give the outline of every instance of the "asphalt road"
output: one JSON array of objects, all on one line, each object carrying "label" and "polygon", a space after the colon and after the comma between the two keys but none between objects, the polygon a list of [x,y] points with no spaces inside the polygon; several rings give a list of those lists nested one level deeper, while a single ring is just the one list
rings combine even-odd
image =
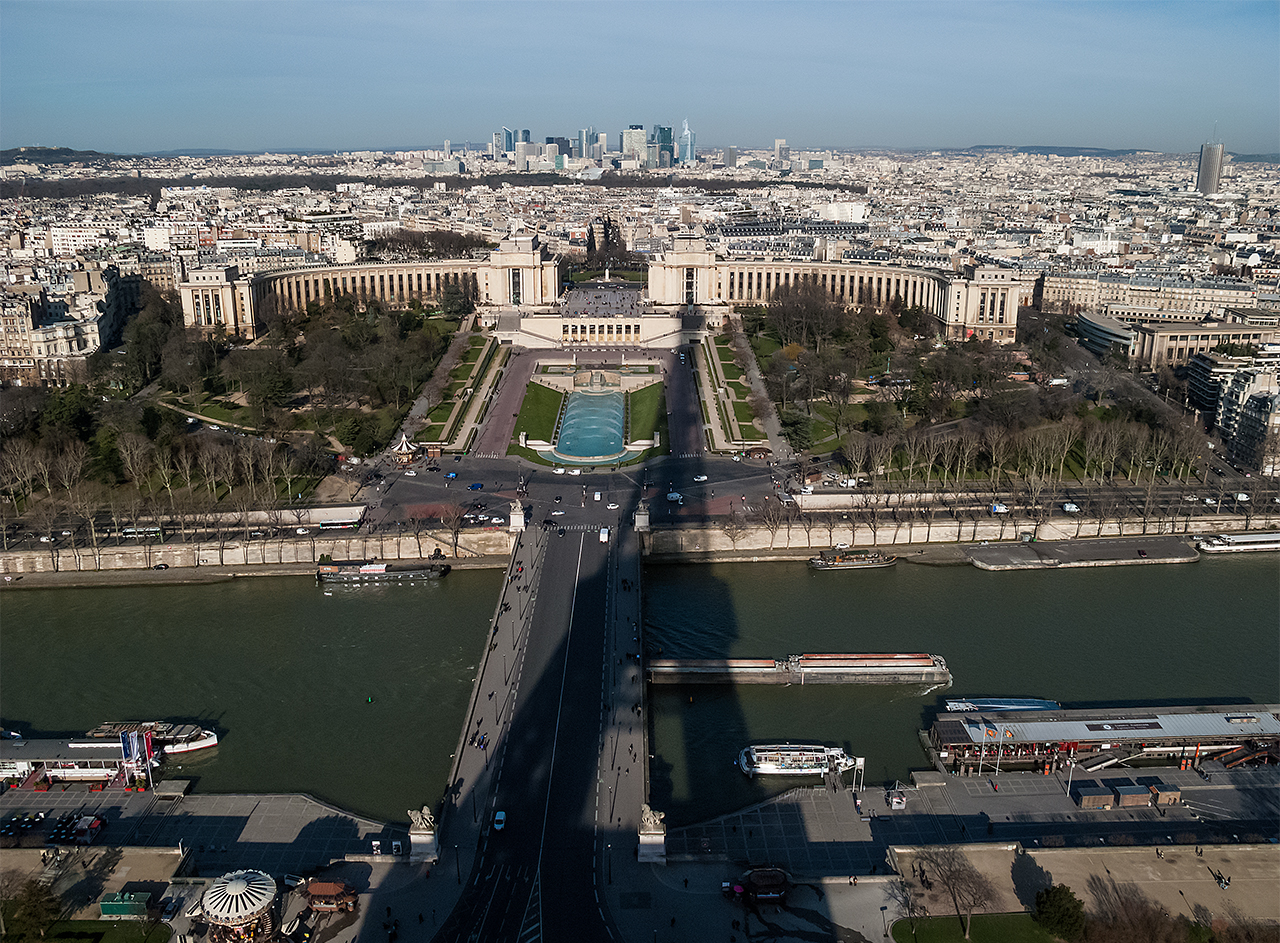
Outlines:
[{"label": "asphalt road", "polygon": [[[600,909],[594,896],[595,838],[595,762],[600,754],[606,606],[610,590],[606,564],[612,544],[601,544],[595,528],[567,530],[564,537],[551,536],[543,559],[535,609],[516,680],[515,707],[498,739],[501,744],[491,801],[481,815],[488,817],[465,892],[438,936],[439,940],[506,941],[530,938],[595,940],[605,938]],[[492,826],[496,811],[506,812],[506,825],[501,831]]]}]

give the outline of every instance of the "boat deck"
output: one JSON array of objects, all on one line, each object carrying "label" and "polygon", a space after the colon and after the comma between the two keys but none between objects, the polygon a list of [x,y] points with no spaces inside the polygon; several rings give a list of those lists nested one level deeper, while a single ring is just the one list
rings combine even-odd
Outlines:
[{"label": "boat deck", "polygon": [[653,659],[648,661],[648,680],[655,684],[725,683],[740,684],[883,683],[922,683],[949,684],[951,679],[944,658],[926,653],[871,653],[867,654],[814,654],[794,655],[784,659]]}]

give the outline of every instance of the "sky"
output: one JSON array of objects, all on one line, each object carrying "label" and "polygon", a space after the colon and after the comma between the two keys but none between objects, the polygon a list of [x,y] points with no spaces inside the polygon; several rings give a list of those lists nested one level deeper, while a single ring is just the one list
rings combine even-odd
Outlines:
[{"label": "sky", "polygon": [[155,2],[0,0],[0,148],[39,144],[124,154],[187,149],[286,150],[417,149],[488,140],[502,126],[531,129],[534,142],[593,126],[617,146],[619,130],[631,124],[679,126],[687,118],[700,147],[768,147],[782,137],[794,148],[952,148],[984,144],[1081,146],[1191,153],[1216,133],[1232,153],[1280,153],[1280,2],[941,2],[537,2]]}]

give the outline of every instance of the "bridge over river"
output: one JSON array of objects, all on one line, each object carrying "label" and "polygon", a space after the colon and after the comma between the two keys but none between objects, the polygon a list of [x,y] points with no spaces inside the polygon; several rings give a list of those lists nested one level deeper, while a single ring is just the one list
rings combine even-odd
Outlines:
[{"label": "bridge over river", "polygon": [[[533,529],[520,536],[495,613],[494,627],[460,742],[441,819],[438,879],[459,881],[462,895],[436,939],[479,941],[554,939],[603,940],[618,935],[601,903],[601,886],[612,879],[613,857],[633,863],[645,786],[646,745],[643,718],[643,682],[637,661],[640,563],[637,537],[611,514],[609,542],[599,540],[599,529]],[[497,812],[506,813],[503,828],[494,825]]]}]

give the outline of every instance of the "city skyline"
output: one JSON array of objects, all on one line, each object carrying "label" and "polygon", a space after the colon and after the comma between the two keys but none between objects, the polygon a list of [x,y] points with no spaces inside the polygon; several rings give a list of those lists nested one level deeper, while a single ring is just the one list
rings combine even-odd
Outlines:
[{"label": "city skyline", "polygon": [[[438,147],[445,139],[482,148],[504,123],[532,129],[534,141],[598,127],[613,143],[629,124],[678,126],[687,118],[701,148],[766,149],[776,137],[802,149],[943,149],[981,145],[1094,147],[1194,154],[1213,134],[1233,153],[1280,152],[1280,6],[1271,3],[913,4],[512,4],[42,4],[5,0],[0,53],[0,148],[41,145],[120,153],[180,150],[390,150]],[[193,68],[174,69],[147,50],[171,51]],[[669,24],[669,34],[653,39],[653,23]],[[590,64],[595,49],[611,72]]]}]

